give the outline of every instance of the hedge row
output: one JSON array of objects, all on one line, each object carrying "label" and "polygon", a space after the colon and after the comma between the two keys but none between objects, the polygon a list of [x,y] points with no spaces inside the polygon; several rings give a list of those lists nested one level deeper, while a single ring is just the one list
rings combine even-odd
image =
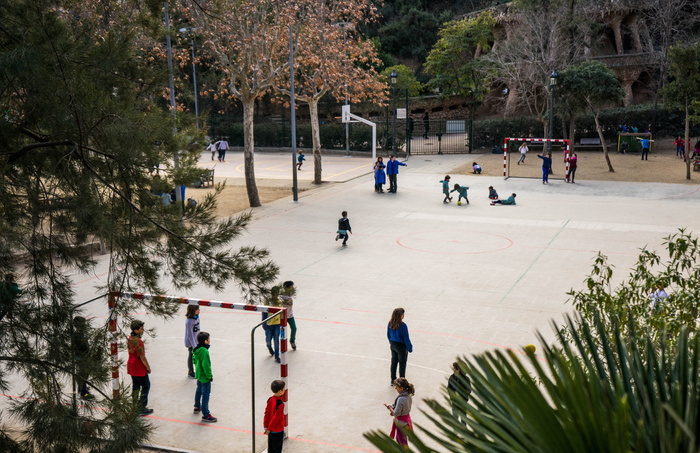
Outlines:
[{"label": "hedge row", "polygon": [[[667,137],[673,137],[684,134],[684,113],[678,110],[654,109],[653,105],[640,105],[630,107],[605,110],[601,114],[599,120],[603,129],[604,138],[611,142],[616,141],[618,131],[621,125],[636,126],[641,133],[650,127],[654,136],[658,138]],[[533,117],[520,117],[479,120],[474,122],[474,146],[490,148],[502,142],[504,137],[541,137],[543,133],[542,123]],[[576,119],[576,139],[592,137],[598,137],[593,116],[586,116]],[[557,118],[555,122],[554,137],[563,137],[561,119]],[[691,125],[690,136],[700,136],[700,125]]]}]

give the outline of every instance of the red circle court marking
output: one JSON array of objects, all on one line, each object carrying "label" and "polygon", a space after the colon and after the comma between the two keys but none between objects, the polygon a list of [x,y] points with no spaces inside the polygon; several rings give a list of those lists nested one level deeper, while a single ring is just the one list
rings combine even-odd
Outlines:
[{"label": "red circle court marking", "polygon": [[[489,233],[478,232],[466,230],[433,230],[431,231],[426,231],[411,233],[407,234],[396,239],[396,243],[401,246],[410,250],[427,253],[440,254],[479,254],[496,252],[508,249],[514,245],[513,241],[505,236]],[[411,236],[429,233],[443,233],[447,231],[458,231],[461,233],[476,233],[482,235],[492,236],[507,241],[507,245],[490,250],[467,252],[448,252],[428,250],[419,249],[402,243],[402,240]],[[445,240],[442,242],[458,242],[460,241]],[[438,242],[441,240],[433,240],[433,242]]]}]

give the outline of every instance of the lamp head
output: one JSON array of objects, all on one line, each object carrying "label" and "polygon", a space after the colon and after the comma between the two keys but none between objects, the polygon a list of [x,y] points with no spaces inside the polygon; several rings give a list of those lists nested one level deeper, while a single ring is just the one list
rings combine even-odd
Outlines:
[{"label": "lamp head", "polygon": [[396,84],[397,80],[397,74],[395,70],[392,70],[391,75],[390,73],[391,84],[394,85]]},{"label": "lamp head", "polygon": [[555,86],[557,82],[558,74],[556,70],[557,69],[554,69],[549,78],[550,78],[550,86]]}]

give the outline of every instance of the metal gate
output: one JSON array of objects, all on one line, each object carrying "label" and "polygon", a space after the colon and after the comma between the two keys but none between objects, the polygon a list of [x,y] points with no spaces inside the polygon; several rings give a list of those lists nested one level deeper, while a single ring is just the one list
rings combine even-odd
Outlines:
[{"label": "metal gate", "polygon": [[402,125],[406,131],[406,147],[409,154],[448,154],[471,153],[471,140],[472,124],[471,120],[434,120],[426,121],[420,120],[411,122],[402,120]]}]

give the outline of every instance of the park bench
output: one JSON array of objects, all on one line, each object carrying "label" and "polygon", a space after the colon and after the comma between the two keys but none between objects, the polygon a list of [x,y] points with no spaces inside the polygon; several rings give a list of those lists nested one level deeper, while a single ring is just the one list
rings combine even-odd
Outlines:
[{"label": "park bench", "polygon": [[576,149],[581,150],[601,150],[602,152],[602,147],[601,143],[600,138],[596,137],[589,138],[580,138],[579,142],[576,146]]},{"label": "park bench", "polygon": [[214,181],[214,176],[215,170],[213,169],[207,169],[207,174],[201,178],[202,183],[202,187],[206,187],[211,184],[213,187]]}]

